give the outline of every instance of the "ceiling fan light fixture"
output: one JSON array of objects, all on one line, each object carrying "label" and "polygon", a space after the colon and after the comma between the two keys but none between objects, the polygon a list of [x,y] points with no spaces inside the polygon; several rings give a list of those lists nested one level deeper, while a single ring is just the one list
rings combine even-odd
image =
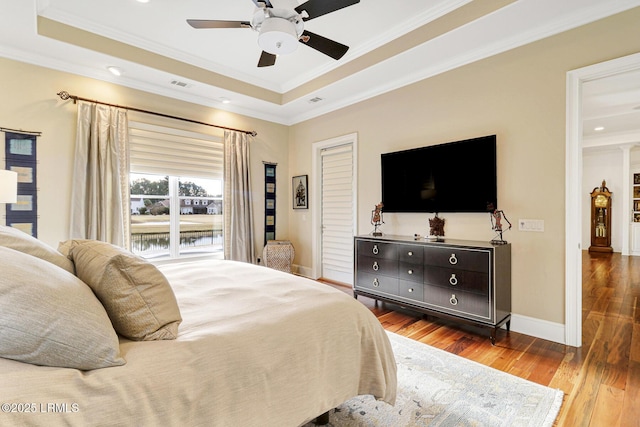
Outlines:
[{"label": "ceiling fan light fixture", "polygon": [[289,54],[294,52],[298,46],[298,42],[299,36],[296,30],[296,24],[286,19],[275,17],[269,17],[262,22],[258,39],[258,44],[262,50],[271,54],[278,55]]}]

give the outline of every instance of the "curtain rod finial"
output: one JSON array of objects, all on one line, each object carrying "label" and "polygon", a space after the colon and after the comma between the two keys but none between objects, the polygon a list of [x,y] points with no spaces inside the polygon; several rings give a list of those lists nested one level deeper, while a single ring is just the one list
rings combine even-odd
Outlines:
[{"label": "curtain rod finial", "polygon": [[66,100],[70,98],[70,96],[68,92],[66,91],[61,91],[56,94],[61,98],[61,99]]}]

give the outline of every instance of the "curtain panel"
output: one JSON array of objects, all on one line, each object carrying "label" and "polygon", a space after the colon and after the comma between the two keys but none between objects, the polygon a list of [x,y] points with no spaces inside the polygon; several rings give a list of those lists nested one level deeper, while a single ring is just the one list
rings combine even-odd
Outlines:
[{"label": "curtain panel", "polygon": [[249,147],[252,137],[243,132],[225,131],[224,137],[225,143],[225,160],[224,183],[225,190],[224,199],[224,249],[225,259],[254,263],[255,259],[253,224],[252,201],[250,183],[250,170]]},{"label": "curtain panel", "polygon": [[71,238],[95,239],[111,243],[128,249],[130,245],[130,225],[128,131],[128,121],[127,110],[98,104],[79,101],[72,195],[71,230]]}]

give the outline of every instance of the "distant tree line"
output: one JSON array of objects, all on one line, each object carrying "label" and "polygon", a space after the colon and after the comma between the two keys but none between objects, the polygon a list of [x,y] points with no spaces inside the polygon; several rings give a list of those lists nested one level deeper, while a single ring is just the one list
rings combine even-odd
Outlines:
[{"label": "distant tree line", "polygon": [[[162,180],[151,181],[146,178],[139,178],[130,183],[130,194],[135,195],[152,195],[165,196],[169,194],[169,177],[165,176]],[[213,195],[209,194],[206,189],[192,182],[187,181],[185,182],[179,182],[179,196],[196,197],[214,197]]]}]

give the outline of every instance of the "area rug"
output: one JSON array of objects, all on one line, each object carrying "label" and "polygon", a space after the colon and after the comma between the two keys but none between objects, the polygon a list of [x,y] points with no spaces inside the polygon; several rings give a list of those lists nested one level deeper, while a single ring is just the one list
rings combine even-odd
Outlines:
[{"label": "area rug", "polygon": [[398,369],[398,394],[395,407],[375,400],[370,396],[359,396],[348,401],[330,413],[330,427],[371,427],[375,426],[396,427],[423,426],[440,427],[466,426],[483,427],[495,426],[506,427],[535,427],[552,426],[559,412],[563,399],[563,392],[528,381],[396,334],[387,332],[394,350]]}]

